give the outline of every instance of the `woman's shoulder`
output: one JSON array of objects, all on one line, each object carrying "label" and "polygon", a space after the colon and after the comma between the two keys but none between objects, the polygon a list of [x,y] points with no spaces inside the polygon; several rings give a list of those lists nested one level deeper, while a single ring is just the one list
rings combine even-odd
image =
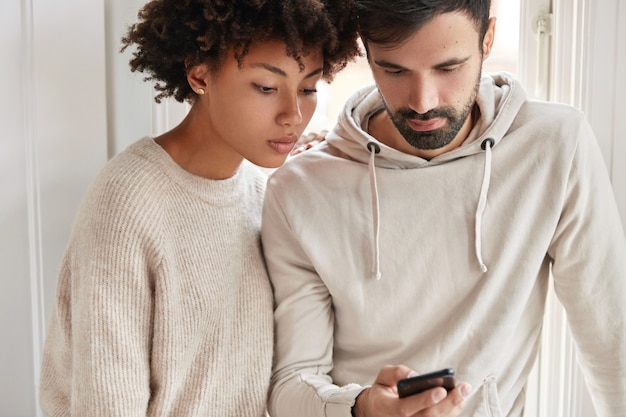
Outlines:
[{"label": "woman's shoulder", "polygon": [[146,141],[151,139],[145,138],[130,146],[107,162],[91,184],[83,200],[83,206],[87,206],[93,212],[117,213],[115,215],[129,214],[135,211],[147,211],[151,205],[160,202],[167,187],[163,187],[167,178],[157,164],[145,155]]}]

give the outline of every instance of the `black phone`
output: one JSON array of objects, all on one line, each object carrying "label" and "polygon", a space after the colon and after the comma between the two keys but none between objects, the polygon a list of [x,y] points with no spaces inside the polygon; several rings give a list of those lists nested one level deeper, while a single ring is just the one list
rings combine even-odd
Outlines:
[{"label": "black phone", "polygon": [[450,368],[446,368],[440,370],[400,380],[397,384],[397,389],[399,397],[402,398],[419,393],[432,388],[438,387],[442,387],[449,391],[455,388],[454,370]]}]

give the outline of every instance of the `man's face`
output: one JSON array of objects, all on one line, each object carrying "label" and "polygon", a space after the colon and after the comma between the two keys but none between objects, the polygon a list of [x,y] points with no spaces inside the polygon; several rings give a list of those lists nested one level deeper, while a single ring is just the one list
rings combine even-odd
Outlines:
[{"label": "man's face", "polygon": [[447,13],[435,17],[406,41],[393,49],[374,44],[368,44],[368,56],[374,78],[382,95],[389,117],[401,135],[387,138],[388,145],[401,150],[405,149],[407,142],[413,149],[412,153],[430,158],[458,146],[471,130],[472,122],[468,117],[473,110],[479,84],[483,60],[488,54],[492,46],[494,22],[491,23],[481,51],[478,31],[473,21],[458,13]]}]

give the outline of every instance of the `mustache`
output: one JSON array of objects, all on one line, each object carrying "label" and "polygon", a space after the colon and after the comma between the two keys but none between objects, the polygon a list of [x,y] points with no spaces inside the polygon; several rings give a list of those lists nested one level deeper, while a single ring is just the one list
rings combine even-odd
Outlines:
[{"label": "mustache", "polygon": [[396,110],[396,115],[404,119],[408,119],[426,121],[431,119],[440,117],[449,119],[453,119],[455,116],[455,112],[451,109],[440,108],[438,109],[432,109],[427,112],[422,114],[418,113],[413,110],[408,108]]}]

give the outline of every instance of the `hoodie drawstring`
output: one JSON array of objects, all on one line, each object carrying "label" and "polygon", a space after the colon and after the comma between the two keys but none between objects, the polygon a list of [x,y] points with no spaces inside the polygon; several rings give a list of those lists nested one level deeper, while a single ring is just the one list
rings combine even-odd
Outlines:
[{"label": "hoodie drawstring", "polygon": [[375,166],[375,155],[381,151],[379,145],[374,142],[369,142],[366,147],[370,152],[370,157],[368,166],[369,170],[372,204],[374,241],[373,248],[373,261],[372,272],[376,279],[380,280],[381,276],[380,265],[380,247],[379,243],[380,225],[379,199]]},{"label": "hoodie drawstring", "polygon": [[481,143],[481,147],[485,152],[485,164],[483,178],[475,218],[475,245],[476,257],[482,272],[484,273],[488,270],[482,259],[482,244],[481,240],[482,232],[482,218],[487,202],[487,196],[490,182],[492,153],[491,149],[495,143],[494,139],[488,138]]},{"label": "hoodie drawstring", "polygon": [[[485,161],[483,177],[475,217],[475,252],[478,263],[482,272],[485,273],[488,269],[482,258],[482,219],[486,206],[491,174],[492,151],[495,141],[491,138],[487,138],[481,143],[481,147],[485,152]],[[373,261],[372,272],[377,280],[381,280],[380,261],[380,222],[379,199],[375,166],[375,155],[380,152],[380,146],[374,142],[369,142],[366,147],[370,152],[369,164],[368,165],[370,180],[371,195],[372,201],[374,243],[373,244]]]}]

